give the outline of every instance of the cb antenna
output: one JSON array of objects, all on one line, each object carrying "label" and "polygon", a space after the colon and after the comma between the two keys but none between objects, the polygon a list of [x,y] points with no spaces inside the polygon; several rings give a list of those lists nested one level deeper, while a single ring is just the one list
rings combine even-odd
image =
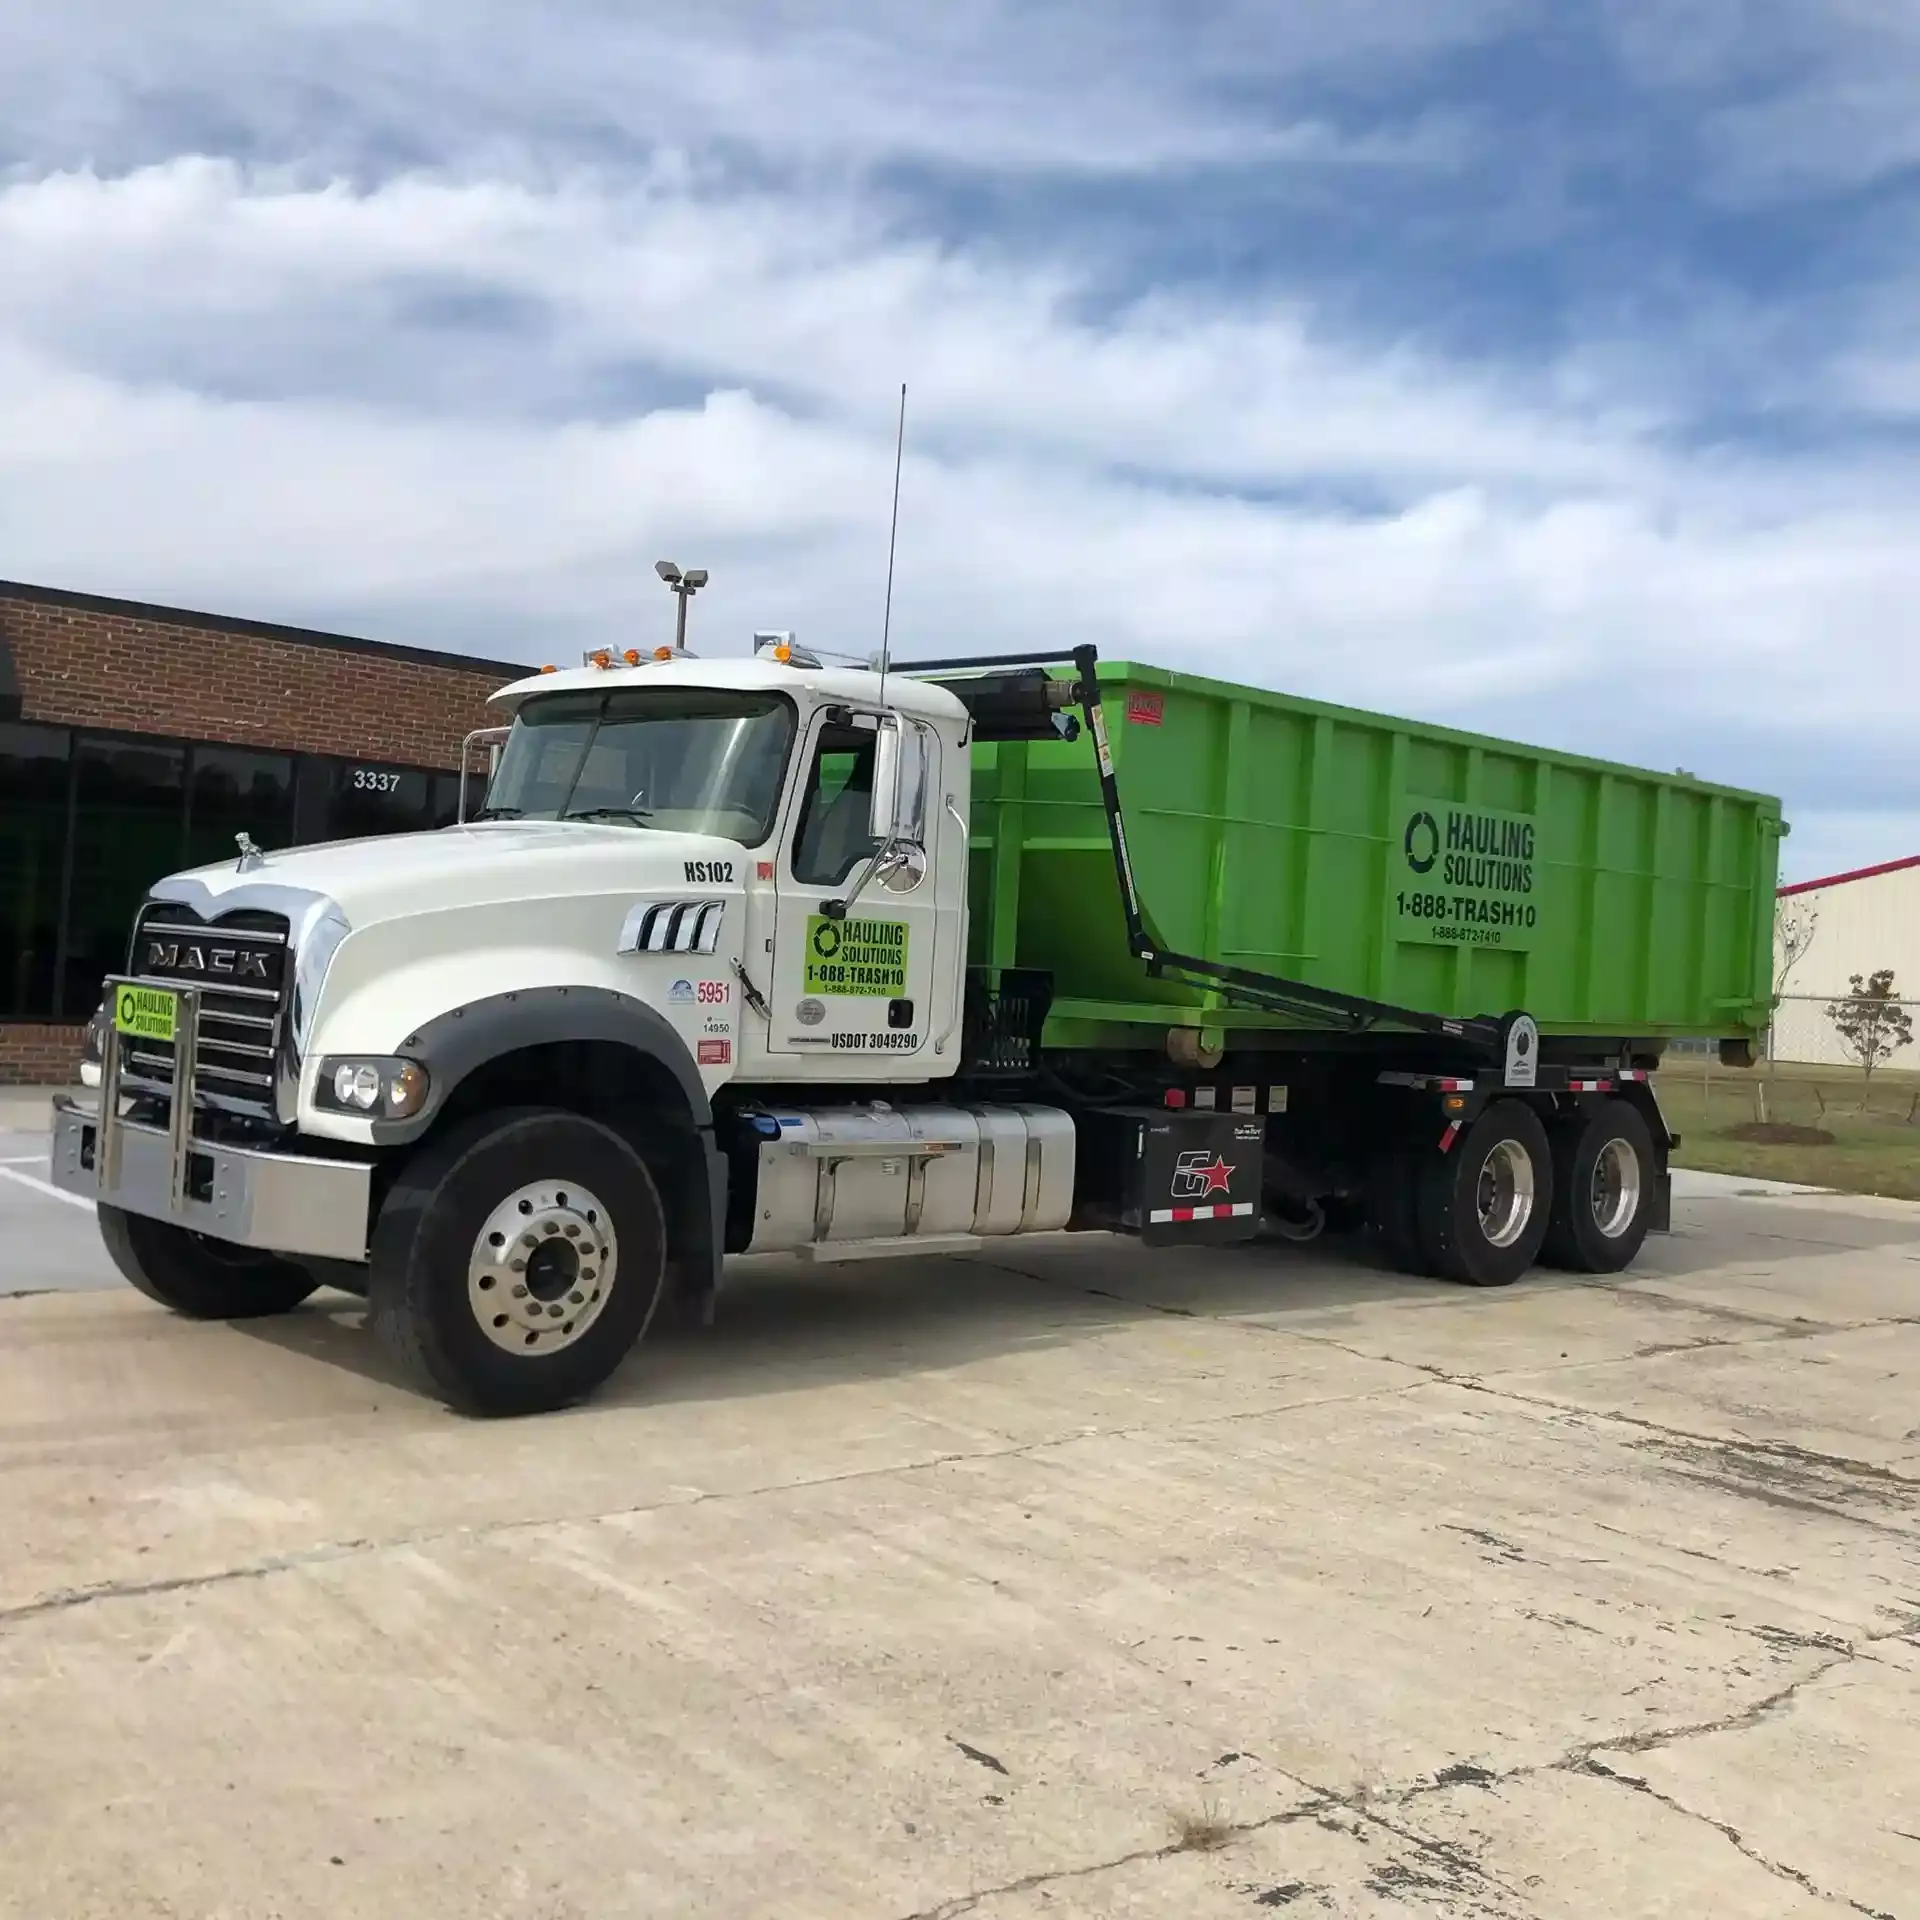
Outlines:
[{"label": "cb antenna", "polygon": [[890,621],[896,550],[907,388],[903,381],[900,389],[899,412],[896,442],[896,464],[895,468],[880,661],[880,701],[884,705],[886,680],[890,657]]}]

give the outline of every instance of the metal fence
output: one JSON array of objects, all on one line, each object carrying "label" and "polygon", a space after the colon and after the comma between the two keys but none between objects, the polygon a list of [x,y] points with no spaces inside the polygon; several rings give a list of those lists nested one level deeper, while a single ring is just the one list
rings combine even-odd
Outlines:
[{"label": "metal fence", "polygon": [[[1858,1067],[1858,1059],[1847,1051],[1826,1009],[1847,996],[1841,994],[1782,994],[1768,1035],[1767,1054],[1784,1063]],[[1920,1069],[1920,999],[1904,998],[1896,1002],[1913,1020],[1916,1042],[1895,1052],[1886,1064],[1896,1069]]]}]

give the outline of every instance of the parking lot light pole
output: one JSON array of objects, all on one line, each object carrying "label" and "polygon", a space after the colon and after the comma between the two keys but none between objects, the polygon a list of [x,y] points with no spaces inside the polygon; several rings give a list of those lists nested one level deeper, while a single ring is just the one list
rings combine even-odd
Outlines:
[{"label": "parking lot light pole", "polygon": [[676,597],[678,604],[674,645],[676,652],[684,652],[689,601],[694,594],[708,583],[709,575],[707,569],[691,569],[684,572],[671,560],[656,561],[656,573]]}]

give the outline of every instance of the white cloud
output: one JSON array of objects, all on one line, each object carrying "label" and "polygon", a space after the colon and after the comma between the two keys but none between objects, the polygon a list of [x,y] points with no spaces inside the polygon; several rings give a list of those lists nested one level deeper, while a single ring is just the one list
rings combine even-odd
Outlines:
[{"label": "white cloud", "polygon": [[[934,9],[847,0],[827,13],[794,0],[557,0],[545,6],[484,0],[457,9],[425,0],[268,0],[239,11],[128,0],[70,0],[22,21],[0,69],[0,128],[41,155],[128,164],[213,126],[250,152],[340,161],[428,151],[442,158],[682,144],[733,146],[804,163],[885,157],[1115,175],[1270,158],[1340,159],[1344,137],[1311,113],[1273,109],[1275,93],[1312,74],[1356,72],[1375,82],[1421,51],[1475,39],[1512,10],[1512,0],[1428,0],[1415,12],[1385,0],[1296,0],[1282,11],[1248,0],[1196,10],[1172,0],[1123,0],[1095,8],[1070,0],[952,0]],[[1375,162],[1392,148],[1367,139],[1357,157]]]},{"label": "white cloud", "polygon": [[[1553,410],[1390,345],[1362,352],[1319,337],[1296,304],[1206,305],[1172,294],[1149,297],[1100,324],[1075,316],[1085,285],[1068,256],[1031,264],[995,253],[943,251],[820,193],[721,193],[666,165],[622,189],[578,176],[545,188],[406,176],[367,192],[246,179],[229,163],[185,159],[108,181],[87,173],[50,176],[0,191],[0,246],[18,267],[0,303],[21,333],[104,371],[131,371],[298,391],[316,375],[366,380],[390,394],[396,365],[430,360],[443,375],[449,351],[484,358],[520,398],[633,364],[706,384],[746,383],[869,425],[890,418],[897,377],[911,384],[914,427],[947,445],[1129,467],[1226,486],[1362,479],[1391,491],[1469,476],[1530,488],[1623,480],[1639,465],[1627,420]],[[446,284],[519,304],[543,319],[536,369],[525,339],[423,337],[395,315],[400,295]],[[444,397],[458,412],[487,413],[493,397],[481,388]],[[328,342],[346,330],[359,338],[349,375]]]},{"label": "white cloud", "polygon": [[1618,49],[1636,79],[1687,98],[1699,112],[1709,191],[1733,204],[1757,207],[1828,198],[1884,180],[1920,161],[1920,118],[1914,106],[1920,83],[1920,13],[1906,0],[1771,0],[1757,7],[1746,0],[1669,0],[1655,8],[1633,0],[1607,0],[1606,14]]}]

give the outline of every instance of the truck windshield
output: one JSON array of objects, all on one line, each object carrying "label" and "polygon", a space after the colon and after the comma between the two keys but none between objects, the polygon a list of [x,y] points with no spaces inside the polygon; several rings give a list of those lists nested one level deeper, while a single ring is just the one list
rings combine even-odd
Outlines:
[{"label": "truck windshield", "polygon": [[794,708],[779,694],[686,688],[559,693],[529,700],[519,709],[479,818],[590,819],[657,830],[710,834],[751,846],[764,840],[772,824],[794,729]]}]

